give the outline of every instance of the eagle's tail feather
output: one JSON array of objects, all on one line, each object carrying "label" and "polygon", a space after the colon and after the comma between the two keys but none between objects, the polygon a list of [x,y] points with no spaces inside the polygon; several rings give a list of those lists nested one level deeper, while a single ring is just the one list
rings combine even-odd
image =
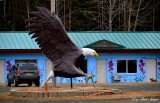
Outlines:
[{"label": "eagle's tail feather", "polygon": [[50,79],[54,77],[53,69],[49,74],[46,80],[45,81],[41,86],[41,88],[42,88],[44,84],[48,82]]}]

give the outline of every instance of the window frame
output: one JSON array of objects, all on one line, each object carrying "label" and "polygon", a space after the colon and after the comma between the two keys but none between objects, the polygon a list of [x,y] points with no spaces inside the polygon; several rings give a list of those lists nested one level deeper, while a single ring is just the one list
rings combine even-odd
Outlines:
[{"label": "window frame", "polygon": [[[117,59],[116,62],[116,72],[119,74],[137,74],[138,72],[138,66],[137,59]],[[125,60],[126,62],[126,72],[122,73],[118,73],[118,69],[117,66],[118,60]],[[135,60],[136,62],[136,73],[128,73],[128,61],[130,60]]]},{"label": "window frame", "polygon": [[15,62],[15,64],[24,63],[36,63],[36,65],[38,60],[36,59],[16,59]]},{"label": "window frame", "polygon": [[83,72],[87,74],[88,72],[88,59],[84,59],[84,63],[85,65],[79,67]]}]

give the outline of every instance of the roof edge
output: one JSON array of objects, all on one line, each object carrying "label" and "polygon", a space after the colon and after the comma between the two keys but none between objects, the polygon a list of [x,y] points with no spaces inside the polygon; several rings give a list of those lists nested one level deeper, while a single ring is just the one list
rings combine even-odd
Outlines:
[{"label": "roof edge", "polygon": [[[67,31],[67,33],[160,33],[160,31],[135,31],[137,32],[129,31]],[[29,33],[29,31],[0,31],[0,33]]]},{"label": "roof edge", "polygon": [[29,31],[0,31],[0,33],[29,33]]}]

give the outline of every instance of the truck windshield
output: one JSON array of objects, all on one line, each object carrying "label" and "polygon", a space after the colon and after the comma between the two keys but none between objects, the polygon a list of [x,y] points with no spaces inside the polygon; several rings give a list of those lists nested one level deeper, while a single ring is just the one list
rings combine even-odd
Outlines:
[{"label": "truck windshield", "polygon": [[36,65],[37,64],[20,64],[20,70],[37,70],[38,69]]}]

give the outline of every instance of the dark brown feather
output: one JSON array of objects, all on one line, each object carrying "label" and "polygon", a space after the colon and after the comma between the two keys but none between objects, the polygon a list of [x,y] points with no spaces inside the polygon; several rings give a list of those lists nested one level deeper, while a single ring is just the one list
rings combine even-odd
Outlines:
[{"label": "dark brown feather", "polygon": [[29,23],[30,24],[26,27],[30,30],[29,34],[32,34],[32,38],[36,38],[35,40],[40,47],[41,47],[43,51],[46,55],[52,62],[54,65],[54,70],[53,70],[56,76],[65,77],[72,77],[85,76],[85,73],[79,69],[79,62],[81,63],[82,59],[83,60],[85,59],[81,57],[82,55],[82,50],[79,48],[71,41],[66,32],[59,17],[54,13],[53,14],[47,9],[43,7],[36,7],[37,11],[31,12],[31,18],[25,21]]}]

